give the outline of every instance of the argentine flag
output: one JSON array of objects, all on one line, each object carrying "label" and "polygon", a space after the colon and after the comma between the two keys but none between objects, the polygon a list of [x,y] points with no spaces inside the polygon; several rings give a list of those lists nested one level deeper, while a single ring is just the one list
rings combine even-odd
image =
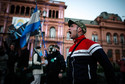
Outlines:
[{"label": "argentine flag", "polygon": [[40,22],[39,13],[37,10],[37,4],[36,7],[31,17],[29,22],[28,22],[24,31],[22,34],[21,38],[20,39],[20,47],[23,48],[25,46],[29,39],[30,35],[30,33],[36,31],[34,30],[38,30],[41,24]]}]

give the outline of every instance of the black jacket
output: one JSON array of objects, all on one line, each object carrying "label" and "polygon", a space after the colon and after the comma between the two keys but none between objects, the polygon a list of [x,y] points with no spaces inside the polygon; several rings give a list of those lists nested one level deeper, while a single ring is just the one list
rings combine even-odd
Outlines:
[{"label": "black jacket", "polygon": [[48,62],[47,69],[47,73],[50,74],[48,73],[52,74],[51,73],[59,74],[60,70],[66,71],[65,70],[65,66],[66,68],[64,59],[63,55],[59,54],[61,53],[57,51],[57,52],[52,53],[54,54],[48,54],[47,57]]},{"label": "black jacket", "polygon": [[[73,54],[68,58],[69,60],[68,68],[67,73],[68,78],[69,82],[69,84],[84,84],[82,83],[89,84],[96,84],[97,82],[97,62],[99,62],[102,67],[103,67],[108,84],[115,84],[115,76],[112,65],[109,60],[107,56],[100,45],[95,42],[92,41],[88,39],[86,39],[82,41],[75,50]],[[70,54],[75,46],[77,42],[78,43],[82,38],[84,38],[86,37],[82,36],[76,39],[75,40],[75,44],[70,48],[69,53]]]}]

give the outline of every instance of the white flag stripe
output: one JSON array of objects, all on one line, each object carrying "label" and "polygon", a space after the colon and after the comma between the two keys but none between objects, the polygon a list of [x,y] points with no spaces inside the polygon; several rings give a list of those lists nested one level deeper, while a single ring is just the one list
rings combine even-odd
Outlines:
[{"label": "white flag stripe", "polygon": [[28,25],[38,22],[40,20],[38,11],[34,13],[33,13],[31,17],[31,20],[26,24]]}]

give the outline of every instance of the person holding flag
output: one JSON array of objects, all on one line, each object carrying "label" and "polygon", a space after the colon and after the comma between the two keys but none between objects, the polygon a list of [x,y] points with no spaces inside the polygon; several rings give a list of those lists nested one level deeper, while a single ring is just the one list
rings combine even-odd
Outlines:
[{"label": "person holding flag", "polygon": [[31,82],[31,84],[40,84],[41,78],[41,74],[43,74],[43,69],[42,64],[43,64],[45,63],[41,62],[41,59],[43,59],[43,56],[40,50],[41,47],[40,46],[36,46],[38,47],[34,48],[34,53],[32,59],[32,67],[33,71],[34,81]]}]

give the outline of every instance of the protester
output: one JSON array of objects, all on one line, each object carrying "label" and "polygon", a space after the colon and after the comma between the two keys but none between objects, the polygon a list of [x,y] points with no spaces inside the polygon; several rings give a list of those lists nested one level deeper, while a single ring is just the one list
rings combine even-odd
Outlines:
[{"label": "protester", "polygon": [[34,78],[34,81],[31,82],[31,84],[40,84],[41,80],[41,74],[43,74],[43,67],[42,66],[43,62],[42,64],[41,59],[43,56],[41,52],[40,54],[40,48],[42,47],[38,46],[34,49],[34,53],[35,52],[32,58],[32,65]]},{"label": "protester", "polygon": [[83,22],[79,21],[75,21],[75,22],[71,20],[70,19],[68,23],[69,29],[69,31],[71,39],[73,39],[74,43],[70,48],[69,51],[68,63],[67,66],[68,64],[67,75],[68,81],[69,83],[67,84],[97,84],[97,75],[96,70],[97,72],[97,62],[99,62],[102,67],[103,67],[107,81],[108,84],[113,84],[117,83],[115,81],[115,75],[113,69],[113,67],[109,60],[107,56],[100,45],[97,43],[93,41],[86,38],[84,34],[86,33],[86,27]]},{"label": "protester", "polygon": [[15,68],[16,70],[15,66],[17,63],[18,57],[18,53],[15,48],[15,44],[13,43],[10,44],[10,46],[9,48],[6,42],[4,42],[7,54],[8,54],[8,61],[7,65],[8,63],[8,68],[9,74],[11,74],[15,73]]},{"label": "protester", "polygon": [[22,48],[21,49],[21,55],[19,56],[18,65],[17,63],[18,71],[17,73],[20,73],[19,78],[20,79],[19,84],[29,84],[29,80],[28,82],[27,78],[26,74],[27,76],[27,71],[29,67],[29,56],[30,52],[27,48],[27,46],[26,46]]},{"label": "protester", "polygon": [[0,84],[5,84],[5,78],[7,74],[7,66],[8,56],[5,52],[3,46],[4,45],[0,46]]},{"label": "protester", "polygon": [[125,56],[122,56],[122,59],[117,61],[117,62],[119,65],[120,66],[121,78],[120,84],[125,84]]},{"label": "protester", "polygon": [[16,72],[15,69],[16,69],[15,66],[17,62],[18,58],[18,53],[15,49],[15,44],[12,43],[10,46],[10,49],[6,52],[8,52],[9,59],[8,60],[8,68],[10,73],[12,73]]},{"label": "protester", "polygon": [[17,82],[16,75],[16,67],[17,69],[16,65],[18,60],[18,53],[15,47],[15,43],[14,42],[10,42],[10,45],[8,45],[7,41],[8,43],[7,39],[9,38],[5,39],[3,36],[3,42],[6,54],[8,55],[7,68],[8,68],[6,77],[5,78],[5,84],[11,84],[9,83],[14,84],[18,83]]},{"label": "protester", "polygon": [[47,84],[59,84],[60,82],[59,78],[62,77],[62,72],[66,71],[65,70],[65,63],[63,55],[60,54],[59,49],[60,49],[59,46],[55,45],[52,45],[50,49],[49,50],[49,54],[47,55],[48,65],[46,66],[47,68],[47,72],[46,70],[47,75],[46,79],[47,77]]}]

